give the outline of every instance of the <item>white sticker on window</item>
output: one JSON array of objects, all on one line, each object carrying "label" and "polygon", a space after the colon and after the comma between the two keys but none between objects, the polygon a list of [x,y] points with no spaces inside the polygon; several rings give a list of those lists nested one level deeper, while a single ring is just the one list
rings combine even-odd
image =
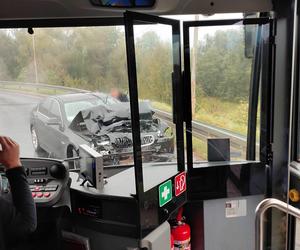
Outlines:
[{"label": "white sticker on window", "polygon": [[237,217],[246,216],[247,214],[247,202],[244,198],[244,200],[233,200],[225,202],[225,214],[226,218],[230,218]]}]

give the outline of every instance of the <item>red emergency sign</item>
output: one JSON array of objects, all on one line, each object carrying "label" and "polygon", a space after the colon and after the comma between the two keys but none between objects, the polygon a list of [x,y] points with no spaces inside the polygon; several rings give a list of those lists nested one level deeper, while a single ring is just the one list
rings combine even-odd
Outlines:
[{"label": "red emergency sign", "polygon": [[175,177],[175,196],[179,196],[181,194],[186,191],[186,172],[183,172],[181,173]]}]

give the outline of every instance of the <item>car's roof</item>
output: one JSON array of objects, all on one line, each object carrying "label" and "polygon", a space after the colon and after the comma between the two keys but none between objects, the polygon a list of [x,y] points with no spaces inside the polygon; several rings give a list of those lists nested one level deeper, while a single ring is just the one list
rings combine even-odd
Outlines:
[{"label": "car's roof", "polygon": [[95,98],[104,98],[109,95],[103,93],[99,93],[99,95],[91,92],[92,93],[77,93],[67,94],[51,96],[50,98],[53,98],[61,102],[70,102],[79,101],[84,99]]}]

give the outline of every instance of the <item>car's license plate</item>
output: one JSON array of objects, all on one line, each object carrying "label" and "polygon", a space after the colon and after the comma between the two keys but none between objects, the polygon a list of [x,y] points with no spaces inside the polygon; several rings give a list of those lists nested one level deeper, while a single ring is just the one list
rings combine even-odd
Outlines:
[{"label": "car's license plate", "polygon": [[154,136],[152,135],[145,135],[147,136],[143,136],[141,140],[141,142],[142,146],[146,146],[150,145],[154,143]]},{"label": "car's license plate", "polygon": [[[125,149],[131,150],[132,152],[132,140],[130,138],[126,137],[120,137],[115,139],[115,143],[118,148],[122,148],[122,151],[125,152]],[[154,136],[152,135],[148,135],[141,137],[141,145],[144,147],[148,146],[154,143]]]},{"label": "car's license plate", "polygon": [[132,140],[129,138],[125,136],[126,137],[120,137],[115,139],[115,143],[118,148],[131,148],[132,146]]}]

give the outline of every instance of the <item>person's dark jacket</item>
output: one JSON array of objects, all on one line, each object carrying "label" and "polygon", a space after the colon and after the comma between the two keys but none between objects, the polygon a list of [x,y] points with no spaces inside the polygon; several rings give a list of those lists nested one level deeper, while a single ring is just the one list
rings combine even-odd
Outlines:
[{"label": "person's dark jacket", "polygon": [[118,97],[117,98],[119,101],[124,102],[129,102],[129,99],[127,95],[123,93],[120,93]]},{"label": "person's dark jacket", "polygon": [[22,167],[16,167],[18,168],[13,168],[6,171],[6,176],[9,181],[12,199],[12,201],[6,199],[0,196],[0,250],[9,250],[18,245],[22,244],[22,241],[26,239],[26,237],[36,229],[37,223],[36,210],[34,202],[27,181],[25,172]]}]

